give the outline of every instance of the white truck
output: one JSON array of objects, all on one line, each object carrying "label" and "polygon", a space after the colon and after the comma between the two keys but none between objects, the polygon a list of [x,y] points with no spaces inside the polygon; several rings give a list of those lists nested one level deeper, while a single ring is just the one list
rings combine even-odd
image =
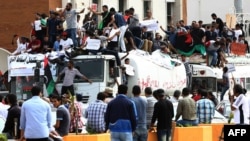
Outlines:
[{"label": "white truck", "polygon": [[[192,88],[197,84],[202,85],[202,79],[203,81],[203,85],[207,85],[206,86],[208,90],[212,90],[219,98],[218,87],[217,82],[222,80],[223,69],[222,67],[218,68],[218,67],[215,68],[207,67],[204,61],[198,62],[196,58],[196,60],[190,60],[192,61],[196,61],[197,64],[192,64],[193,68],[192,79]],[[249,71],[250,65],[250,61],[249,54],[248,54],[244,56],[227,56],[226,58],[228,62],[229,63],[225,65],[229,68],[230,74],[229,72],[230,84],[230,89],[231,91],[234,84],[233,78],[235,79],[235,83],[241,84],[246,90],[250,91],[250,75]]]},{"label": "white truck", "polygon": [[[130,58],[130,65],[135,69],[135,76],[128,76],[128,95],[131,96],[133,85],[139,85],[143,91],[145,87],[151,87],[154,89],[161,88],[165,89],[170,96],[176,89],[181,90],[186,86],[186,74],[184,65],[178,60],[172,60],[177,62],[178,66],[174,67],[171,69],[167,68],[152,59],[151,55],[144,52],[131,51],[126,58]],[[84,99],[83,100],[84,103],[88,103],[95,100],[98,92],[103,91],[107,87],[113,87],[114,97],[117,92],[117,85],[114,81],[110,71],[112,67],[114,69],[114,73],[119,84],[121,84],[122,78],[121,69],[116,65],[116,61],[114,56],[110,55],[81,55],[74,58],[73,59],[75,67],[79,69],[82,74],[83,74],[93,81],[92,85],[80,79],[75,78],[74,85],[75,93],[82,94]],[[62,85],[62,81],[56,84],[56,90],[60,93]],[[57,66],[58,73],[66,66]],[[119,55],[121,58],[127,54],[121,52]],[[123,65],[124,60],[123,58],[122,63]]]}]

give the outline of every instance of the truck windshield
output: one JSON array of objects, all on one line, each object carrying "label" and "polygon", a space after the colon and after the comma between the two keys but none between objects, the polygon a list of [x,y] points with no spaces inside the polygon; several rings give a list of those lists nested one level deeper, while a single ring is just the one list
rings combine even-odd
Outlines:
[{"label": "truck windshield", "polygon": [[217,90],[217,82],[216,78],[210,77],[193,77],[192,80],[192,90],[199,89],[204,89],[214,92],[218,91]]},{"label": "truck windshield", "polygon": [[[80,73],[81,73],[94,82],[102,82],[104,79],[104,59],[75,59],[74,62],[74,67],[80,71]],[[86,81],[76,76],[74,80],[76,82],[81,82]],[[58,69],[59,74],[63,69],[63,68],[67,66],[67,64],[63,65],[65,66],[60,66]],[[64,78],[60,79],[63,80],[63,79]],[[63,75],[62,77],[64,77]]]}]

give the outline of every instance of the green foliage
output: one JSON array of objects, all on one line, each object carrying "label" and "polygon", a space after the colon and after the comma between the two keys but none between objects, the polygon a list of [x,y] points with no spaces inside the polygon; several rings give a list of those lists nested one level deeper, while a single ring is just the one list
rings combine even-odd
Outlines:
[{"label": "green foliage", "polygon": [[230,124],[233,117],[234,117],[233,112],[231,112],[228,119],[228,123]]},{"label": "green foliage", "polygon": [[7,141],[7,137],[6,134],[0,134],[0,141]]},{"label": "green foliage", "polygon": [[176,124],[176,127],[192,127],[194,125],[190,124],[186,124],[184,125],[180,124]]},{"label": "green foliage", "polygon": [[97,134],[97,132],[92,128],[88,125],[86,127],[86,131],[90,134]]}]

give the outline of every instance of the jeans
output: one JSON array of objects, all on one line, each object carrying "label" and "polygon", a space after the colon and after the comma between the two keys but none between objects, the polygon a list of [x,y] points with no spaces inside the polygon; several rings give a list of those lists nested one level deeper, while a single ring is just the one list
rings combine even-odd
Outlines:
[{"label": "jeans", "polygon": [[146,128],[140,127],[139,127],[134,131],[133,140],[134,141],[147,141],[148,132]]},{"label": "jeans", "polygon": [[158,141],[169,141],[169,138],[171,134],[171,129],[163,129],[161,130],[157,129],[157,135]]},{"label": "jeans", "polygon": [[211,60],[210,66],[215,66],[217,63],[218,55],[217,51],[207,51],[208,54],[212,56],[212,62]]},{"label": "jeans", "polygon": [[224,86],[223,85],[222,90],[220,97],[220,101],[222,101],[226,92],[229,88],[229,86]]},{"label": "jeans", "polygon": [[111,132],[111,141],[132,141],[133,140],[132,133],[133,132]]},{"label": "jeans", "polygon": [[72,40],[75,48],[76,47],[78,46],[77,42],[76,33],[76,28],[70,28],[72,29],[67,29],[66,31],[68,34],[68,38],[69,36]]},{"label": "jeans", "polygon": [[181,119],[183,120],[178,120],[176,123],[176,125],[189,126],[197,126],[198,125],[198,121],[196,120],[189,120]]}]

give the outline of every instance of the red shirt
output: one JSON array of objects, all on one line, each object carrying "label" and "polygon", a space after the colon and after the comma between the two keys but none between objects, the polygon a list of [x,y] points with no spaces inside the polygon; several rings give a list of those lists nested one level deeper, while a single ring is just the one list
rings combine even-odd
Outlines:
[{"label": "red shirt", "polygon": [[192,98],[196,101],[200,100],[201,99],[201,95],[198,94],[196,95]]},{"label": "red shirt", "polygon": [[[41,41],[37,39],[36,39],[32,41],[31,41],[28,46],[27,48],[28,49],[26,50],[31,49],[31,53],[41,53],[42,52],[41,45]],[[34,49],[31,47],[34,45],[39,45],[39,47]]]}]

